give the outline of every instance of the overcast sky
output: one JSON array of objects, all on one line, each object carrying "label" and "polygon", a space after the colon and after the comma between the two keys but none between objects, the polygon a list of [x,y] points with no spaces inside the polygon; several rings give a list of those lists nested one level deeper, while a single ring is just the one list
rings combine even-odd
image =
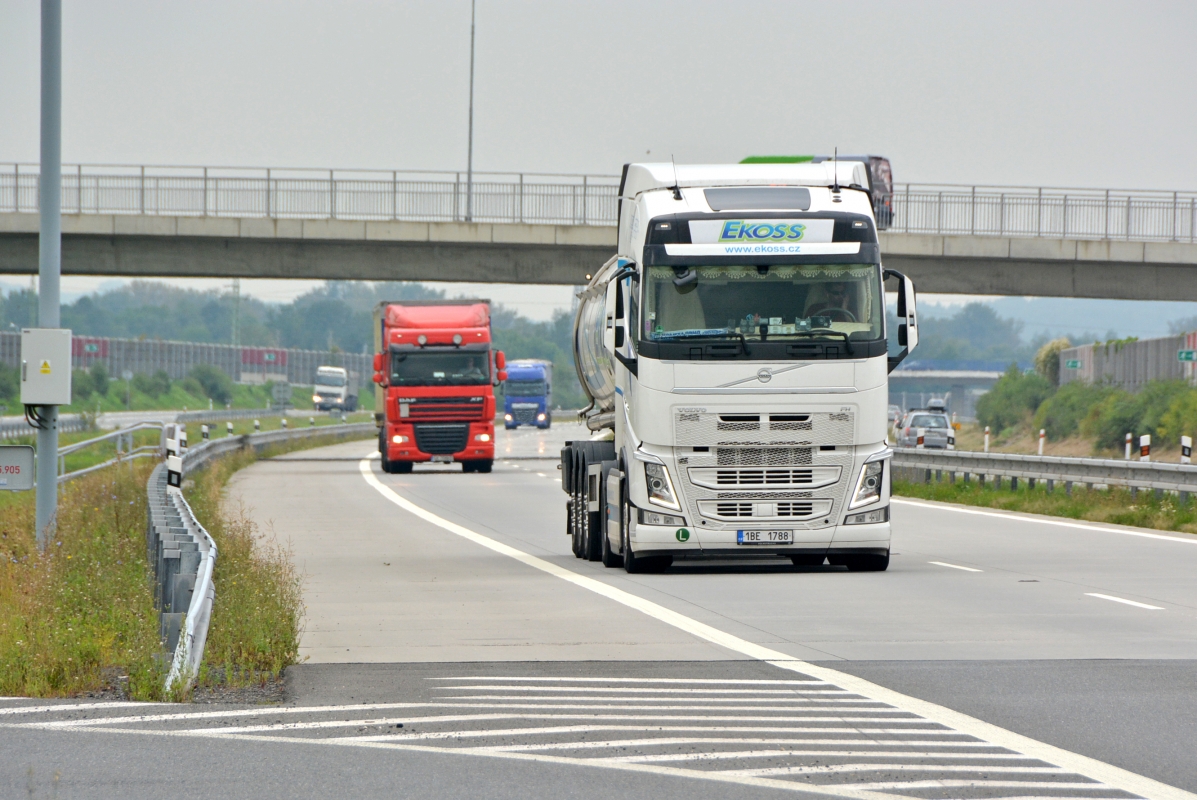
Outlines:
[{"label": "overcast sky", "polygon": [[[478,2],[475,167],[482,170],[616,174],[624,161],[669,158],[682,162],[736,161],[750,153],[868,152],[888,155],[898,181],[1186,190],[1197,188],[1193,133],[1197,126],[1197,3],[1019,2],[984,3],[672,2]],[[466,160],[469,36],[469,1],[383,2],[64,0],[64,162],[464,170]],[[30,0],[0,0],[0,162],[38,160],[39,4]],[[280,298],[289,292],[264,283],[262,291]]]}]

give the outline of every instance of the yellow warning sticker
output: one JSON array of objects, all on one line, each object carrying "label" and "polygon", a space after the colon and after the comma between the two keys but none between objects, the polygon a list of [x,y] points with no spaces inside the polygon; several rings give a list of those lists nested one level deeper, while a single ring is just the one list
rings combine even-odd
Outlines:
[{"label": "yellow warning sticker", "polygon": [[40,373],[45,375],[51,374],[51,368],[49,360],[42,360],[40,368]]}]

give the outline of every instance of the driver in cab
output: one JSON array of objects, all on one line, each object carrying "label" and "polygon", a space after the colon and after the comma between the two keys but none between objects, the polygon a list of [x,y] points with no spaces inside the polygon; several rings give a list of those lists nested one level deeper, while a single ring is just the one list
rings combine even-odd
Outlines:
[{"label": "driver in cab", "polygon": [[839,321],[855,321],[856,317],[851,308],[851,291],[847,282],[839,281],[823,283],[821,287],[821,297],[817,292],[808,303],[805,312],[805,317],[824,316]]}]

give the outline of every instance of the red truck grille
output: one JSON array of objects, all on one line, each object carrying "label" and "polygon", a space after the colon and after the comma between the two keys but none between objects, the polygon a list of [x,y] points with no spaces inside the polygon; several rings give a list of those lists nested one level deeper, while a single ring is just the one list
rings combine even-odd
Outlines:
[{"label": "red truck grille", "polygon": [[[473,400],[465,398],[421,398],[413,402],[400,403],[399,416],[400,420],[421,421],[451,421],[480,420],[484,419],[485,399]],[[403,414],[405,406],[408,413]]]}]

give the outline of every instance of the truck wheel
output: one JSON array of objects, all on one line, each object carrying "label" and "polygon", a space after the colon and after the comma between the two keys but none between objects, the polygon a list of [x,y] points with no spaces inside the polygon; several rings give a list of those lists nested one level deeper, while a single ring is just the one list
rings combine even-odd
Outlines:
[{"label": "truck wheel", "polygon": [[622,560],[625,571],[632,574],[637,574],[663,571],[671,566],[673,560],[672,556],[637,557],[630,544],[631,505],[625,500],[622,506],[623,523],[621,534]]},{"label": "truck wheel", "polygon": [[[488,459],[486,460],[480,460],[472,462],[473,465],[473,471],[479,473],[491,473],[493,466],[493,460]],[[464,462],[467,463],[472,463],[470,462]]]},{"label": "truck wheel", "polygon": [[382,433],[380,431],[379,441],[380,465],[383,472],[389,474],[391,471],[390,463],[387,457],[386,448],[386,444]]},{"label": "truck wheel", "polygon": [[859,571],[863,572],[886,571],[889,563],[889,555],[888,551],[883,555],[870,554],[852,555],[843,557],[842,563],[847,567],[850,572],[855,572]]},{"label": "truck wheel", "polygon": [[413,462],[407,461],[390,461],[392,474],[410,474],[413,470]]},{"label": "truck wheel", "polygon": [[475,462],[469,461],[464,461],[460,463],[462,463],[463,473],[471,473],[475,471]]},{"label": "truck wheel", "polygon": [[[601,534],[601,560],[604,566],[608,568],[615,568],[623,566],[623,557],[612,550],[608,532],[604,529]],[[620,525],[621,535],[621,547],[622,541],[624,525],[627,515],[624,511],[626,504],[622,504]]]}]

